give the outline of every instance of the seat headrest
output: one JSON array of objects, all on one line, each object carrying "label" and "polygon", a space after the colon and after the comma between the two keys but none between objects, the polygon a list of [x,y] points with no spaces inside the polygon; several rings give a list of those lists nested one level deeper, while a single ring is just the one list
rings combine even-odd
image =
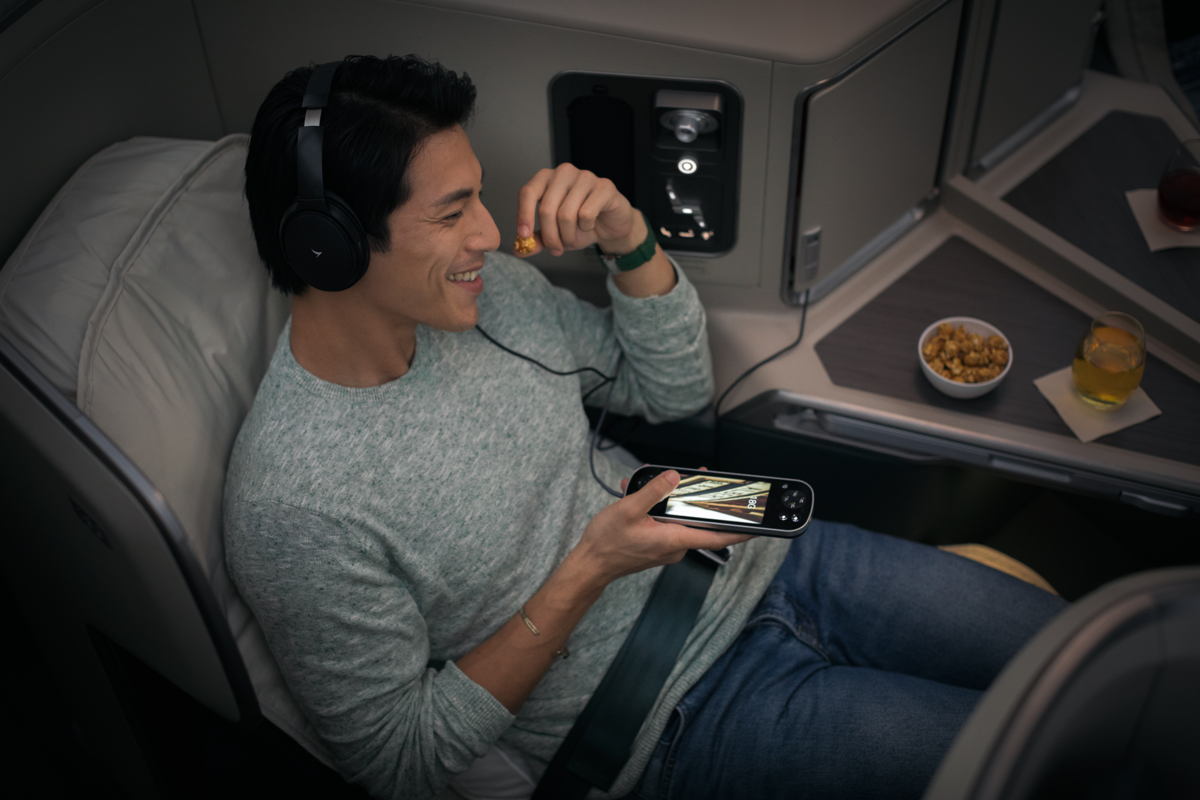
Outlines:
[{"label": "seat headrest", "polygon": [[220,569],[220,503],[225,466],[232,441],[253,397],[286,315],[286,299],[272,290],[255,249],[243,193],[246,135],[231,135],[214,143],[141,137],[111,145],[83,164],[50,203],[0,272],[0,334],[12,342],[143,470],[177,514],[210,578]]},{"label": "seat headrest", "polygon": [[258,626],[236,592],[225,570],[221,528],[221,507],[225,470],[234,438],[254,396],[288,312],[287,298],[272,289],[255,247],[244,196],[244,165],[249,137],[238,134],[213,142],[138,137],[109,146],[82,165],[52,200],[0,272],[0,335],[10,341],[140,468],[176,514],[216,596],[245,661],[264,713],[323,761],[329,759],[287,691]]}]

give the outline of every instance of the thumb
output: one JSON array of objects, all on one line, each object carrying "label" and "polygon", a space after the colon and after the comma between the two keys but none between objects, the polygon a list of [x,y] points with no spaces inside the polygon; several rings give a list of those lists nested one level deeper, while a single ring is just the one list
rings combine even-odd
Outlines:
[{"label": "thumb", "polygon": [[641,488],[623,498],[620,502],[632,516],[641,516],[647,514],[653,507],[665,498],[673,491],[680,481],[680,474],[674,470],[665,470],[657,475]]}]

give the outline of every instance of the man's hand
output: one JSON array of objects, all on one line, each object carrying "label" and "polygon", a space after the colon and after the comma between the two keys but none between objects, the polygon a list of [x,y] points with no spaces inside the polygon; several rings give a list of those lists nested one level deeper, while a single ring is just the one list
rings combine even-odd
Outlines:
[{"label": "man's hand", "polygon": [[751,535],[722,533],[690,528],[678,524],[658,522],[648,516],[648,512],[677,486],[680,476],[673,470],[667,470],[655,477],[637,492],[626,496],[599,512],[589,524],[579,542],[569,557],[574,559],[602,586],[621,576],[656,566],[677,562],[691,549],[719,549],[748,540]]},{"label": "man's hand", "polygon": [[498,631],[455,661],[462,672],[489,691],[515,715],[566,642],[570,633],[612,580],[631,573],[680,560],[690,548],[718,549],[745,540],[748,536],[696,530],[673,524],[659,523],[649,518],[646,513],[678,484],[679,474],[671,470],[653,478],[645,487],[603,509],[592,519],[576,547],[524,605],[527,615],[535,621],[540,633],[533,636],[516,612]]},{"label": "man's hand", "polygon": [[576,167],[567,162],[552,169],[542,169],[520,190],[518,199],[517,232],[518,240],[535,237],[535,226],[540,224],[540,242],[533,249],[519,248],[518,255],[533,255],[543,247],[557,257],[569,250],[578,250],[597,243],[606,253],[621,254],[631,252],[646,238],[647,232],[643,217],[617,189],[612,181]]}]

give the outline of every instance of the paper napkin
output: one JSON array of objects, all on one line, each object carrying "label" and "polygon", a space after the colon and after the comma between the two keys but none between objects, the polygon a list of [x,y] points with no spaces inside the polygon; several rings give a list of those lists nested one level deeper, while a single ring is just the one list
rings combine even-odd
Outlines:
[{"label": "paper napkin", "polygon": [[1069,366],[1034,380],[1035,385],[1052,405],[1063,420],[1081,441],[1087,442],[1158,416],[1161,412],[1141,387],[1137,388],[1123,407],[1112,410],[1099,410],[1088,405],[1077,395],[1073,383],[1071,368]]}]

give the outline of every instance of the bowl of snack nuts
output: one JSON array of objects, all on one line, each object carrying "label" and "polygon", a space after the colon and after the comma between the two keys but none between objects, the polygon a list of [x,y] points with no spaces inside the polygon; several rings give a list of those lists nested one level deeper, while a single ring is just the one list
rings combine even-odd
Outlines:
[{"label": "bowl of snack nuts", "polygon": [[969,317],[947,317],[928,326],[917,342],[918,358],[925,376],[936,389],[952,397],[963,399],[975,398],[988,393],[1002,381],[1011,369],[1013,354],[1011,345],[998,328],[982,320]]}]

